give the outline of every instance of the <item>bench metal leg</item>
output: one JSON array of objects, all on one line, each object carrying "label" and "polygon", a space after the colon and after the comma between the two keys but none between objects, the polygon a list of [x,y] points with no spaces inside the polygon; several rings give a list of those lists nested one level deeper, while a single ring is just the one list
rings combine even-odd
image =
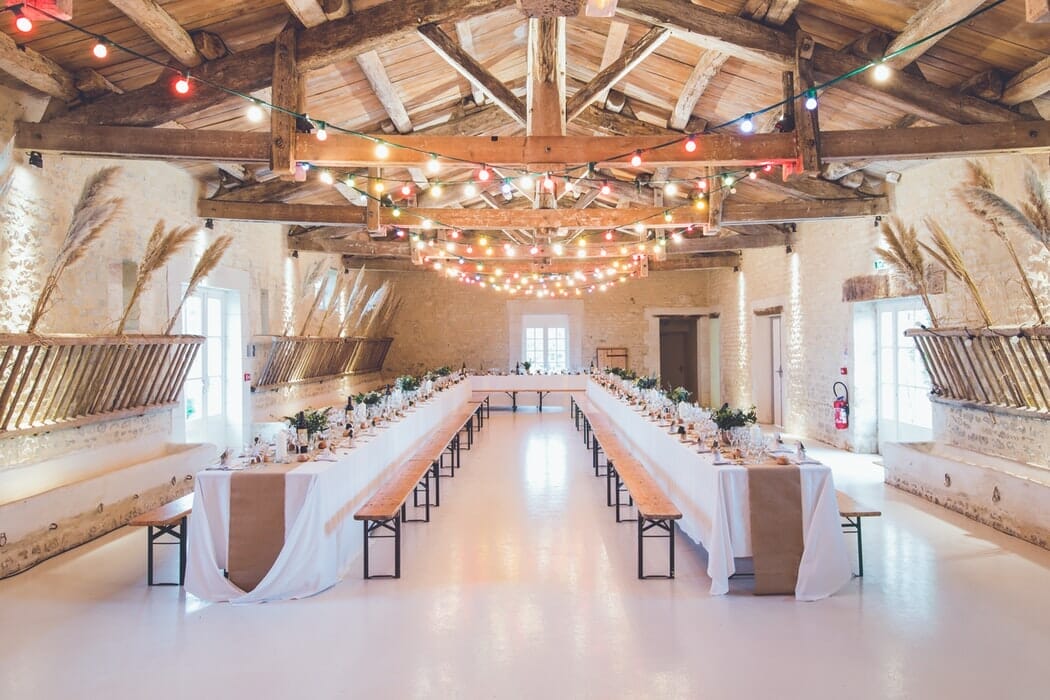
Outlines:
[{"label": "bench metal leg", "polygon": [[[400,579],[400,518],[396,516],[387,520],[363,520],[364,551],[363,562],[363,575],[365,579],[380,578]],[[370,573],[369,562],[369,540],[374,539],[387,539],[393,537],[395,553],[393,575],[374,575]],[[373,533],[381,530],[394,533],[385,535]]]},{"label": "bench metal leg", "polygon": [[429,522],[430,520],[430,470],[428,469],[421,480],[413,490],[413,503],[416,508],[420,507],[418,500],[419,490],[423,489],[425,517],[421,519],[418,518],[412,519],[407,518],[407,504],[403,503],[401,509],[401,516],[402,522]]},{"label": "bench metal leg", "polygon": [[[188,518],[184,515],[177,523],[161,526],[148,526],[147,537],[147,580],[149,586],[184,586],[187,556],[187,536]],[[179,545],[179,573],[178,582],[154,582],[154,545],[174,545]],[[157,541],[165,535],[172,537],[173,541]]]},{"label": "bench metal leg", "polygon": [[434,489],[435,493],[434,507],[440,507],[440,489],[441,467],[442,460],[439,456],[439,459],[434,461],[431,468],[431,477],[434,481],[435,487]]},{"label": "bench metal leg", "polygon": [[842,529],[844,533],[856,534],[858,560],[858,577],[863,577],[864,573],[862,537],[862,516],[843,516],[845,522],[842,523]]},{"label": "bench metal leg", "polygon": [[[674,542],[675,538],[675,526],[673,520],[663,519],[654,519],[638,517],[638,579],[664,578],[671,579],[675,577]],[[644,539],[663,538],[668,539],[669,545],[669,569],[667,575],[644,574]],[[666,534],[645,534],[653,529]]]}]

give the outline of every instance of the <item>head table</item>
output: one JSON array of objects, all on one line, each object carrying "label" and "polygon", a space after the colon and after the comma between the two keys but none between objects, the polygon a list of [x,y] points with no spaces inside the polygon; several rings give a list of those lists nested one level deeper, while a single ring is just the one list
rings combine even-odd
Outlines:
[{"label": "head table", "polygon": [[[352,516],[397,465],[451,413],[469,401],[472,391],[579,390],[611,417],[629,441],[633,450],[683,513],[680,528],[708,551],[712,594],[725,594],[735,568],[734,557],[750,557],[750,529],[746,470],[735,465],[715,465],[710,455],[699,454],[584,375],[480,376],[450,386],[367,439],[356,439],[353,449],[337,451],[333,461],[312,461],[290,467],[285,476],[284,509],[284,542],[272,566],[251,592],[244,592],[227,578],[232,471],[212,469],[199,472],[196,479],[193,521],[189,528],[186,590],[201,599],[216,602],[250,603],[306,597],[327,589],[343,578],[362,549],[361,526]],[[798,600],[815,600],[832,594],[850,579],[850,567],[845,540],[840,529],[831,469],[821,464],[801,465],[804,548],[796,591]]]}]

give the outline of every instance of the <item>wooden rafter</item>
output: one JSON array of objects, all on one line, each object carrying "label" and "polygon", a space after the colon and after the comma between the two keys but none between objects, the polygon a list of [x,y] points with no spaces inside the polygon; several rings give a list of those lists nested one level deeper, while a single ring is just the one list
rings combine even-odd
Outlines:
[{"label": "wooden rafter", "polygon": [[6,34],[0,33],[0,70],[26,85],[47,95],[69,101],[76,99],[78,95],[75,77],[50,59],[27,47],[20,47]]},{"label": "wooden rafter", "polygon": [[730,58],[728,54],[708,50],[703,52],[683,86],[668,123],[669,128],[680,130],[686,129],[696,104],[705,91],[710,82],[720,71],[724,63]]},{"label": "wooden rafter", "polygon": [[[754,21],[717,12],[697,5],[666,0],[619,0],[618,13],[634,19],[665,27],[703,47],[735,55],[749,61],[781,70],[790,70],[794,63],[794,36],[782,30],[765,26]],[[1006,108],[969,95],[962,95],[905,72],[897,72],[890,81],[880,82],[875,80],[870,70],[850,79],[854,87],[885,98],[889,96],[903,109],[935,123],[960,124],[1003,122],[1024,119],[1021,115]],[[851,71],[864,64],[866,60],[819,45],[814,49],[813,64],[820,80],[834,78]]]},{"label": "wooden rafter", "polygon": [[306,27],[314,27],[324,23],[328,19],[324,9],[322,0],[284,0],[291,13]]},{"label": "wooden rafter", "polygon": [[[513,0],[402,0],[395,3],[384,3],[302,31],[298,38],[297,62],[300,70],[306,72],[348,60],[361,53],[398,43],[412,36],[420,24],[456,21],[513,6]],[[64,122],[91,124],[110,124],[154,126],[178,119],[229,100],[229,93],[195,82],[192,94],[173,100],[167,81],[158,81],[114,99],[107,97],[80,107],[60,119]],[[193,74],[236,91],[247,93],[271,86],[273,44],[269,43],[202,64]]]},{"label": "wooden rafter", "polygon": [[1019,73],[1008,81],[1003,90],[1001,100],[1004,104],[1013,105],[1040,97],[1050,91],[1050,57],[1047,57]]},{"label": "wooden rafter", "polygon": [[108,0],[170,55],[183,65],[189,67],[196,67],[202,63],[203,59],[188,32],[165,10],[153,0]]},{"label": "wooden rafter", "polygon": [[[926,4],[909,19],[905,27],[891,43],[887,49],[887,54],[897,51],[936,31],[965,17],[985,2],[985,0],[933,0]],[[911,48],[888,61],[887,64],[899,70],[913,62],[935,45],[940,38],[947,35],[943,34]]]},{"label": "wooden rafter", "polygon": [[361,54],[356,57],[357,64],[364,74],[378,100],[387,113],[398,132],[403,134],[413,132],[413,126],[407,111],[384,67],[377,52],[373,50]]},{"label": "wooden rafter", "polygon": [[[473,56],[475,53],[473,34],[471,27],[470,20],[464,20],[456,23],[455,28],[458,44],[467,55]],[[481,106],[485,98],[485,93],[475,81],[471,81],[472,96],[476,105]]]},{"label": "wooden rafter", "polygon": [[527,120],[525,103],[519,98],[503,83],[493,75],[471,56],[448,35],[435,24],[419,27],[418,33],[434,51],[473,85],[484,91],[493,102],[520,124],[525,125]]},{"label": "wooden rafter", "polygon": [[[599,72],[612,64],[621,54],[629,31],[629,25],[620,21],[612,20],[609,29],[603,49],[603,53],[599,67]],[[605,105],[610,90],[606,89],[597,96],[596,101],[599,105]]]},{"label": "wooden rafter", "polygon": [[[636,207],[632,208],[536,209],[447,209],[409,208],[400,210],[399,217],[383,210],[378,221],[367,225],[371,231],[385,224],[406,227],[420,227],[429,220],[435,228],[451,228],[468,230],[537,229],[578,228],[604,230],[626,226],[642,221],[647,228],[673,228],[701,223],[708,218],[692,208]],[[889,213],[886,198],[875,198],[823,201],[789,201],[770,204],[727,200],[723,207],[721,220],[724,225],[797,222],[822,219],[867,217]],[[320,205],[199,200],[197,213],[203,218],[319,225],[339,225],[369,223],[365,207],[346,205]]]},{"label": "wooden rafter", "polygon": [[743,10],[743,14],[757,21],[774,26],[781,26],[785,24],[800,3],[800,0],[747,0]]},{"label": "wooden rafter", "polygon": [[602,70],[589,82],[573,95],[565,107],[567,120],[573,120],[588,106],[611,88],[635,67],[651,54],[670,37],[670,31],[660,28],[654,28]]}]

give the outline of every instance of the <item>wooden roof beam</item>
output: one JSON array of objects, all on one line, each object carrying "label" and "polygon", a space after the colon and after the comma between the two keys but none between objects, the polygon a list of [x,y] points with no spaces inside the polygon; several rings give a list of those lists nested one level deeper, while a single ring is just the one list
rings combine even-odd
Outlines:
[{"label": "wooden roof beam", "polygon": [[323,6],[322,0],[283,0],[291,13],[307,28],[314,27],[324,23],[328,21],[328,17]]},{"label": "wooden roof beam", "polygon": [[565,18],[556,16],[542,17],[528,19],[529,32],[527,57],[527,112],[526,133],[531,136],[564,136],[566,132],[566,69]]},{"label": "wooden roof beam", "polygon": [[[567,163],[627,166],[634,149],[643,149],[646,166],[749,166],[793,162],[798,158],[792,133],[746,134],[698,134],[696,152],[687,153],[680,143],[668,144],[666,136],[596,137],[467,137],[422,135],[382,136],[392,147],[388,158],[377,157],[372,141],[351,135],[332,133],[324,143],[307,134],[296,135],[295,159],[326,167],[425,166],[431,152],[470,163],[519,168],[553,160]],[[16,148],[74,155],[248,163],[269,162],[270,138],[267,133],[125,127],[89,127],[69,124],[17,122],[15,138]],[[942,157],[968,157],[998,153],[1037,153],[1050,151],[1050,122],[1044,121],[999,123],[993,129],[984,124],[904,129],[876,129],[821,132],[823,162],[870,160],[912,160]],[[396,148],[399,143],[412,148]]]},{"label": "wooden roof beam", "polygon": [[[598,208],[570,209],[454,209],[404,208],[397,218],[381,212],[378,220],[369,224],[372,229],[386,224],[409,228],[422,227],[424,220],[430,220],[434,229],[451,228],[466,230],[498,230],[518,228],[534,229],[578,228],[605,230],[643,222],[647,228],[671,228],[700,224],[696,210],[686,207],[668,210],[662,207],[637,207],[620,209]],[[726,225],[794,222],[827,219],[867,217],[889,213],[889,205],[884,197],[863,199],[820,201],[792,201],[772,203],[753,203],[730,199],[724,203],[721,221]],[[338,225],[367,223],[366,208],[357,206],[240,202],[201,199],[198,203],[198,214],[203,218],[248,221]]]},{"label": "wooden roof beam", "polygon": [[[476,53],[474,45],[473,36],[470,20],[463,20],[455,24],[456,37],[459,45],[466,54],[472,56]],[[485,93],[475,81],[470,81],[471,85],[472,98],[477,106],[481,106],[485,100]]]},{"label": "wooden roof beam", "polygon": [[[274,44],[272,101],[277,106],[300,113],[304,106],[304,89],[302,77],[297,69],[296,58],[297,30],[294,26],[288,26],[279,34]],[[272,109],[270,113],[271,124],[270,135],[270,168],[278,177],[290,178],[295,170],[296,161],[295,152],[297,120],[295,116],[279,109]]]},{"label": "wooden roof beam", "polygon": [[689,122],[696,104],[707,88],[711,81],[720,71],[724,63],[730,58],[728,54],[710,50],[704,50],[683,86],[668,123],[669,128],[680,130],[684,130]]},{"label": "wooden roof beam", "polygon": [[[907,24],[887,48],[886,54],[890,54],[903,48],[928,35],[965,17],[983,4],[986,0],[933,0],[926,4],[908,20]],[[945,33],[926,41],[887,61],[887,65],[899,70],[912,63],[931,48],[948,33]]]},{"label": "wooden roof beam", "polygon": [[794,12],[801,0],[747,0],[743,9],[743,14],[755,20],[771,26],[783,26]]},{"label": "wooden roof beam", "polygon": [[1017,74],[1006,83],[1001,99],[1004,104],[1014,105],[1034,99],[1050,92],[1050,57],[1047,57]]},{"label": "wooden roof beam", "polygon": [[[794,62],[794,37],[786,32],[744,18],[723,14],[697,5],[667,0],[618,0],[618,14],[668,28],[700,46],[737,56],[744,60],[780,70],[792,70]],[[955,123],[959,124],[1004,122],[1025,119],[1022,115],[996,104],[935,85],[918,76],[898,71],[889,81],[877,82],[869,70],[851,79],[849,86],[878,93],[883,100],[888,95],[904,109],[936,123]],[[816,45],[813,57],[813,67],[822,79],[837,77],[853,70],[866,62],[847,53]]]},{"label": "wooden roof beam", "polygon": [[573,95],[566,105],[566,119],[572,121],[588,106],[611,88],[667,40],[670,36],[670,31],[660,28],[653,28],[638,41],[606,67],[597,73],[594,78]]},{"label": "wooden roof beam", "polygon": [[420,26],[417,32],[431,48],[475,87],[480,89],[498,106],[521,125],[525,125],[527,121],[526,107],[524,102],[519,98],[503,83],[466,52],[447,34],[435,24]]},{"label": "wooden roof beam", "polygon": [[[610,23],[609,29],[603,49],[603,53],[599,67],[599,72],[612,64],[622,53],[629,30],[629,24],[613,19]],[[610,91],[606,89],[598,95],[595,101],[600,106],[605,105]]]},{"label": "wooden roof beam", "polygon": [[74,76],[52,60],[28,47],[19,47],[13,39],[6,34],[0,32],[0,70],[33,89],[53,97],[68,101],[75,100],[79,95]]},{"label": "wooden roof beam", "polygon": [[201,64],[204,60],[190,35],[171,15],[153,0],[108,0],[114,6],[139,27],[170,55],[184,66],[193,68]]},{"label": "wooden roof beam", "polygon": [[1045,22],[1050,22],[1050,0],[1026,0],[1026,17],[1027,21],[1032,23]]},{"label": "wooden roof beam", "polygon": [[[457,21],[512,6],[514,0],[401,0],[395,3],[384,3],[303,31],[299,34],[297,57],[299,69],[306,72],[341,62],[367,51],[395,44],[413,35],[420,24]],[[77,108],[56,121],[85,124],[116,124],[140,126],[155,126],[187,116],[229,100],[229,93],[196,82],[190,95],[174,98],[167,81],[158,81],[120,96],[107,97]],[[269,43],[202,64],[193,74],[232,90],[247,93],[271,86],[274,45]]]},{"label": "wooden roof beam", "polygon": [[361,54],[356,57],[357,64],[361,68],[375,95],[387,113],[398,132],[403,134],[413,132],[413,126],[407,111],[403,103],[387,73],[376,51],[372,50]]}]

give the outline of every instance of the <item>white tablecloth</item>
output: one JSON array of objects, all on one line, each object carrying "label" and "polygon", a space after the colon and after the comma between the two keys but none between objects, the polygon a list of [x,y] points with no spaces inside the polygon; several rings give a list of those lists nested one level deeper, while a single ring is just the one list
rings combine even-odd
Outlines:
[{"label": "white tablecloth", "polygon": [[462,382],[438,394],[395,423],[331,462],[319,461],[306,463],[287,473],[285,503],[285,544],[269,573],[252,592],[246,594],[224,577],[227,557],[231,471],[203,471],[197,474],[193,515],[189,530],[186,590],[204,601],[245,603],[300,598],[321,592],[339,581],[362,550],[362,524],[353,519],[354,512],[375,491],[388,469],[406,458],[408,451],[470,397],[470,382]]},{"label": "white tablecloth", "polygon": [[477,391],[517,391],[576,390],[582,392],[586,390],[589,377],[584,374],[575,375],[563,374],[551,375],[477,375],[470,377],[470,382],[473,389]]},{"label": "white tablecloth", "polygon": [[[735,573],[734,557],[751,557],[749,494],[747,468],[734,465],[715,465],[711,454],[697,454],[695,445],[686,445],[596,383],[588,382],[588,399],[611,418],[631,444],[633,454],[643,462],[683,513],[679,528],[708,551],[708,575],[712,578],[711,594],[727,594],[729,577]],[[805,464],[800,467],[801,475],[804,550],[795,591],[798,600],[817,600],[833,594],[851,579],[849,554],[841,528],[835,489],[830,468],[822,464]]]}]

